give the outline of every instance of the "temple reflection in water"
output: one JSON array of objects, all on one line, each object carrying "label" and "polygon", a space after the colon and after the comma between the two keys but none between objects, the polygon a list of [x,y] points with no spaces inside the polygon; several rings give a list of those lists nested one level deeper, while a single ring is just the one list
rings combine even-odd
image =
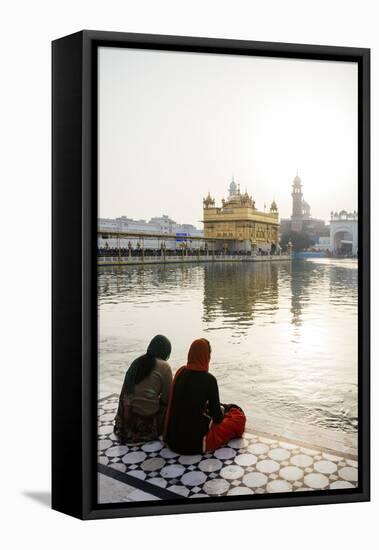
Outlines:
[{"label": "temple reflection in water", "polygon": [[299,419],[322,427],[350,432],[356,430],[357,404],[357,262],[353,260],[318,259],[313,261],[220,263],[137,266],[100,268],[98,279],[99,330],[99,381],[113,379],[115,391],[119,390],[127,368],[134,359],[145,351],[148,342],[155,333],[166,334],[172,342],[171,365],[174,371],[185,363],[189,344],[199,336],[208,338],[212,346],[211,368],[218,380],[222,397],[237,401],[244,407],[264,415],[268,414],[295,422]]}]

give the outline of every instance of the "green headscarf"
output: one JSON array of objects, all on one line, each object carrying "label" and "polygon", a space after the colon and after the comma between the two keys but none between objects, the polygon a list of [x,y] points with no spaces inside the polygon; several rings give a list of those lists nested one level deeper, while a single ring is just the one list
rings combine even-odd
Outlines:
[{"label": "green headscarf", "polygon": [[151,341],[147,349],[146,354],[141,356],[132,362],[126,374],[123,387],[126,393],[133,393],[136,384],[137,384],[149,376],[155,365],[155,359],[158,358],[166,361],[169,357],[172,349],[170,341],[164,335],[156,335]]}]

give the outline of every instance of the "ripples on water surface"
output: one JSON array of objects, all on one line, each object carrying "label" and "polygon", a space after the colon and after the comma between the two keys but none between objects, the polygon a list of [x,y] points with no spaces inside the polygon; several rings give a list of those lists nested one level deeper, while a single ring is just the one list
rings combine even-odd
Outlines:
[{"label": "ripples on water surface", "polygon": [[189,343],[198,336],[211,340],[212,350],[211,370],[219,381],[221,400],[237,402],[243,407],[263,414],[349,432],[357,431],[357,263],[353,260],[318,259],[303,261],[268,263],[223,263],[200,265],[140,266],[100,268],[98,280],[99,310],[99,381],[113,378],[121,385],[126,368],[134,358],[144,352],[151,337],[157,333],[167,334],[174,346],[170,361],[174,371],[185,362]]}]

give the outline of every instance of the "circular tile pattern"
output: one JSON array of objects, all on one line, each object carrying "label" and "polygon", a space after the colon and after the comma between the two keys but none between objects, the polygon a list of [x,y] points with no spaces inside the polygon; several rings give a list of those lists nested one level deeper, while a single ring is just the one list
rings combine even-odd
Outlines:
[{"label": "circular tile pattern", "polygon": [[330,489],[341,489],[354,488],[355,486],[351,483],[349,481],[345,481],[339,480],[332,483],[331,482]]},{"label": "circular tile pattern", "polygon": [[103,422],[113,421],[115,415],[112,413],[104,413],[106,414],[102,414],[99,418],[100,421]]},{"label": "circular tile pattern", "polygon": [[142,462],[146,459],[146,453],[142,451],[135,451],[127,453],[124,457],[123,455],[122,461],[126,464],[133,464],[137,463]]},{"label": "circular tile pattern", "polygon": [[329,482],[328,478],[324,475],[320,473],[311,473],[306,475],[304,479],[304,483],[309,487],[313,489],[322,489],[326,488],[329,483]]},{"label": "circular tile pattern", "polygon": [[253,443],[248,447],[248,451],[256,455],[260,455],[268,452],[269,448],[266,444],[262,443]]},{"label": "circular tile pattern", "polygon": [[228,446],[234,449],[239,449],[247,447],[248,443],[248,442],[246,439],[242,438],[236,438],[234,439],[233,439],[228,442]]},{"label": "circular tile pattern", "polygon": [[198,471],[195,470],[187,473],[182,476],[181,481],[184,485],[192,486],[196,486],[201,485],[207,480],[207,476],[202,472]]},{"label": "circular tile pattern", "polygon": [[356,482],[358,479],[358,473],[357,469],[354,468],[349,466],[348,466],[341,468],[338,473],[340,477],[344,480],[352,482]]},{"label": "circular tile pattern", "polygon": [[306,468],[310,466],[313,462],[313,458],[311,456],[303,454],[299,454],[291,457],[290,462],[294,465],[301,468]]},{"label": "circular tile pattern", "polygon": [[109,402],[111,403],[102,403],[101,408],[105,410],[115,410],[116,408],[116,404],[113,402]]},{"label": "circular tile pattern", "polygon": [[286,460],[290,457],[290,453],[287,449],[279,448],[279,447],[273,449],[269,451],[268,456],[272,459],[278,461]]},{"label": "circular tile pattern", "polygon": [[192,465],[197,463],[201,460],[202,456],[203,455],[198,454],[196,455],[184,455],[180,456],[179,461],[181,464],[186,465]]},{"label": "circular tile pattern", "polygon": [[147,474],[141,470],[130,470],[129,472],[128,470],[128,475],[130,475],[136,478],[143,480],[145,480],[147,476]]},{"label": "circular tile pattern", "polygon": [[105,456],[100,456],[98,459],[98,461],[100,464],[107,465],[109,463],[109,459]]},{"label": "circular tile pattern", "polygon": [[170,465],[166,466],[161,470],[160,475],[164,478],[174,478],[182,476],[185,470],[184,466],[172,464],[174,465]]},{"label": "circular tile pattern", "polygon": [[159,477],[149,478],[149,483],[153,484],[159,487],[166,488],[168,483],[164,478]]},{"label": "circular tile pattern", "polygon": [[334,462],[339,462],[341,459],[342,458],[331,454],[326,453],[322,453],[322,457],[326,460],[328,460]]},{"label": "circular tile pattern", "polygon": [[274,460],[266,459],[258,462],[257,461],[256,468],[257,470],[263,473],[270,474],[279,470],[280,466],[280,464]]},{"label": "circular tile pattern", "polygon": [[287,481],[297,481],[302,478],[304,474],[302,469],[299,468],[295,466],[287,466],[283,468],[281,468],[279,473],[281,477],[285,479]]},{"label": "circular tile pattern", "polygon": [[98,450],[100,450],[101,451],[106,449],[113,445],[113,443],[111,440],[107,439],[102,439],[104,440],[98,440]]},{"label": "circular tile pattern", "polygon": [[160,469],[165,465],[165,461],[163,458],[159,457],[153,457],[146,460],[141,464],[141,468],[146,471],[154,471]]},{"label": "circular tile pattern", "polygon": [[346,461],[347,465],[353,467],[358,468],[358,462],[356,460],[346,459]]},{"label": "circular tile pattern", "polygon": [[333,462],[326,460],[321,460],[316,462],[315,461],[314,468],[315,470],[320,473],[325,474],[332,474],[337,471],[337,465]]},{"label": "circular tile pattern", "polygon": [[204,472],[214,472],[221,469],[223,463],[219,460],[210,458],[212,459],[206,459],[201,461],[198,465],[199,469],[203,471]]},{"label": "circular tile pattern", "polygon": [[188,497],[190,490],[182,485],[173,485],[169,487],[169,490],[184,497]]},{"label": "circular tile pattern", "polygon": [[245,475],[244,475],[243,479],[243,483],[248,487],[253,488],[260,487],[266,484],[267,482],[267,477],[265,474],[258,472],[252,472]]},{"label": "circular tile pattern", "polygon": [[238,455],[235,458],[235,463],[239,465],[239,466],[243,466],[248,467],[246,466],[251,466],[257,463],[257,457],[254,455],[249,453],[246,453]]},{"label": "circular tile pattern", "polygon": [[221,477],[228,480],[234,480],[239,478],[243,476],[244,472],[243,468],[237,465],[229,465],[224,467],[223,467],[220,472]]},{"label": "circular tile pattern", "polygon": [[227,495],[229,496],[242,495],[249,495],[254,494],[254,491],[251,489],[247,487],[241,486],[237,486],[239,487],[235,487],[228,491]]},{"label": "circular tile pattern", "polygon": [[111,434],[113,431],[113,425],[111,424],[106,424],[108,425],[103,425],[99,427],[98,428],[98,435],[104,435]]},{"label": "circular tile pattern", "polygon": [[157,440],[155,441],[154,441],[146,443],[142,446],[142,450],[146,452],[156,452],[161,450],[163,446],[162,442],[158,440]]},{"label": "circular tile pattern", "polygon": [[218,459],[225,460],[234,458],[236,454],[235,450],[229,447],[225,447],[218,449],[214,452],[214,456]]},{"label": "circular tile pattern", "polygon": [[105,453],[108,457],[119,457],[126,454],[128,451],[128,447],[123,445],[117,445],[119,446],[114,446],[106,450]]},{"label": "circular tile pattern", "polygon": [[287,492],[291,492],[292,490],[292,486],[287,481],[283,480],[273,480],[275,481],[270,481],[267,485],[267,491],[270,493]]},{"label": "circular tile pattern", "polygon": [[170,450],[169,448],[165,447],[160,451],[159,455],[165,459],[170,459],[174,458],[178,456],[178,453],[176,453]]},{"label": "circular tile pattern", "polygon": [[220,459],[221,460],[228,460],[235,457],[236,455],[236,451],[230,447],[221,447],[221,449],[217,449],[214,453],[215,457]]},{"label": "circular tile pattern", "polygon": [[230,485],[225,479],[214,479],[206,482],[203,486],[203,490],[209,495],[220,495],[224,493],[229,489]]}]

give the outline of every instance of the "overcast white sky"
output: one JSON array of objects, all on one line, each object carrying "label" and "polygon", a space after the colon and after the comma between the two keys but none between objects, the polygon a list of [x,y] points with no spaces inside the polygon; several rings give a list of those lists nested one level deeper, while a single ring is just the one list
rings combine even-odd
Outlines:
[{"label": "overcast white sky", "polygon": [[330,210],[357,210],[357,64],[349,63],[138,50],[118,48],[101,48],[99,54],[99,216],[104,217],[126,216],[139,219],[166,214],[181,223],[192,223],[202,228],[202,199],[209,191],[220,203],[233,176],[244,192],[246,187],[260,209],[275,198],[282,218],[291,215],[291,185],[297,169],[304,185],[304,198],[310,203],[313,216],[328,220]]}]

